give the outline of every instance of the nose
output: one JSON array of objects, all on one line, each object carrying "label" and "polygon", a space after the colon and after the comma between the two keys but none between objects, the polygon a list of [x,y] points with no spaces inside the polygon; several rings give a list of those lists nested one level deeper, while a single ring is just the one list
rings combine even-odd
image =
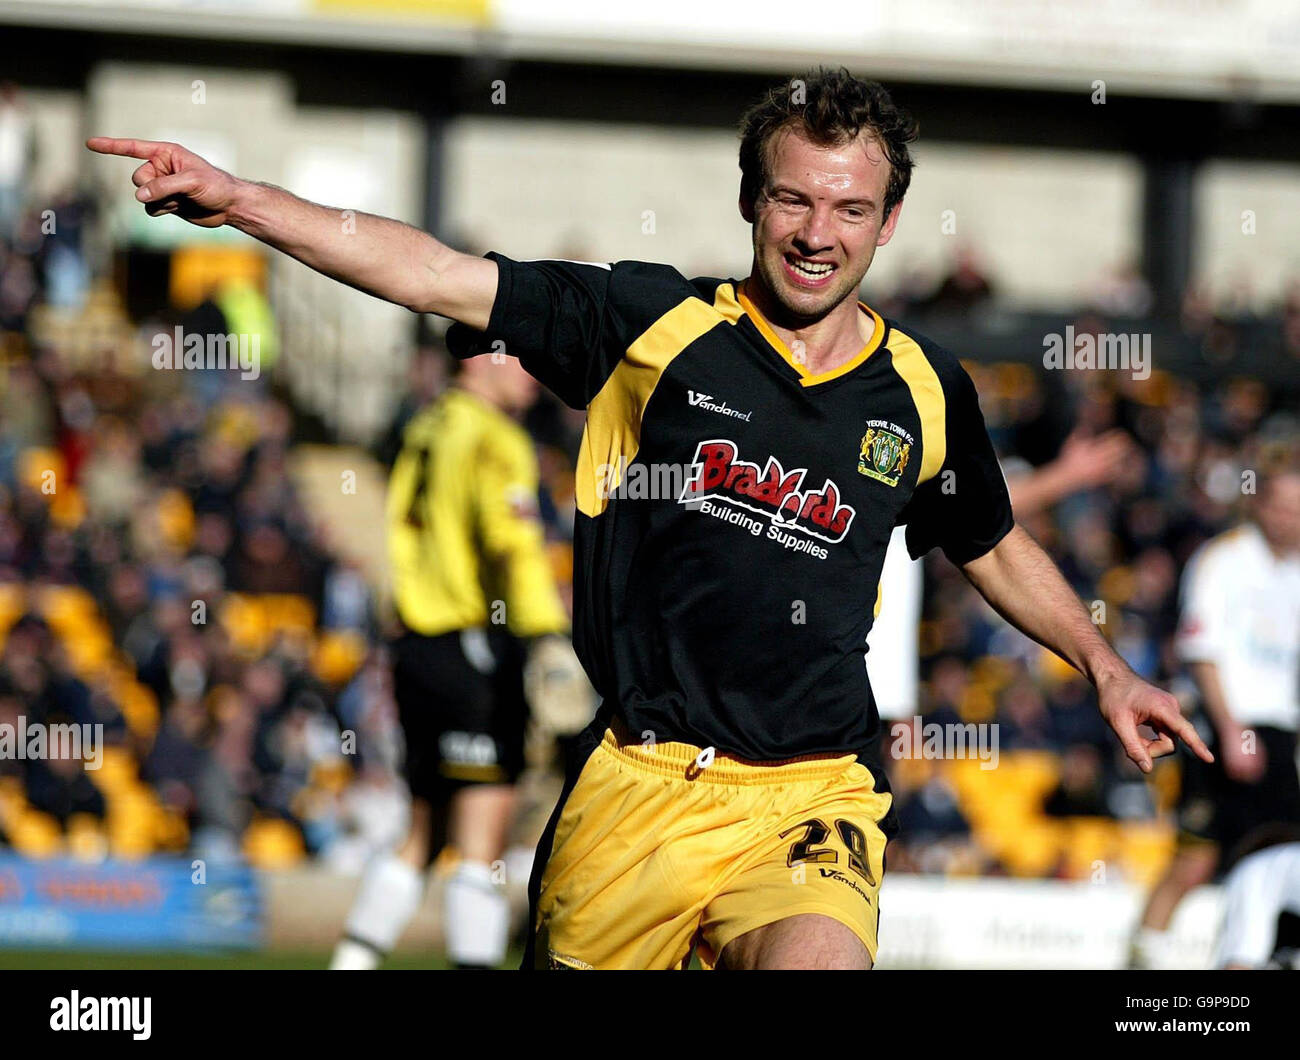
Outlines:
[{"label": "nose", "polygon": [[795,236],[794,242],[800,253],[809,256],[813,256],[830,248],[834,242],[831,236],[833,217],[833,211],[829,204],[815,204],[807,213],[803,222]]}]

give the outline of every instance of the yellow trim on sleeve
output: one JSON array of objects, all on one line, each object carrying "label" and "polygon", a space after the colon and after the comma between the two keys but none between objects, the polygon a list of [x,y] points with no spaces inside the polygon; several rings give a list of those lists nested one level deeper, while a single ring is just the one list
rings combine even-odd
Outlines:
[{"label": "yellow trim on sleeve", "polygon": [[918,486],[936,475],[946,459],[946,401],[941,383],[933,367],[917,343],[895,327],[891,333],[890,348],[892,352],[894,368],[908,387],[921,423],[922,461],[917,481]]},{"label": "yellow trim on sleeve", "polygon": [[605,512],[610,492],[618,488],[625,470],[639,450],[641,421],[644,411],[665,370],[684,349],[724,319],[734,324],[742,314],[728,284],[719,284],[712,307],[700,298],[688,297],[657,320],[631,346],[589,406],[575,473],[576,508],[591,518]]},{"label": "yellow trim on sleeve", "polygon": [[715,292],[714,309],[722,315],[730,324],[735,325],[745,313],[745,309],[738,299],[737,293],[730,282],[719,284]]}]

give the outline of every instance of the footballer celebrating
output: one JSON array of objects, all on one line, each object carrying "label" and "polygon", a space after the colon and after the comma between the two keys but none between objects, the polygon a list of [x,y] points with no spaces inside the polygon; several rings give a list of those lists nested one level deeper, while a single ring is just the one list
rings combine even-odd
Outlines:
[{"label": "footballer celebrating", "polygon": [[[880,86],[840,71],[819,70],[771,90],[741,118],[739,210],[752,228],[753,262],[745,279],[686,278],[670,266],[636,261],[597,263],[467,256],[400,222],[358,215],[355,234],[340,235],[339,212],[224,173],[175,144],[94,138],[91,149],[145,160],[132,177],[145,208],[208,226],[230,224],[332,277],[409,308],[454,319],[447,343],[458,357],[501,348],[587,419],[576,477],[574,644],[602,702],[595,720],[575,744],[564,792],[540,844],[530,889],[533,933],[526,968],[677,968],[697,951],[703,964],[728,968],[869,968],[875,960],[885,845],[894,825],[886,779],[869,755],[879,726],[863,659],[887,545],[894,526],[903,525],[914,558],[938,546],[1006,619],[1071,663],[1097,687],[1100,710],[1143,772],[1180,737],[1208,760],[1209,754],[1171,696],[1139,679],[1108,645],[1047,555],[1016,524],[971,381],[953,355],[859,302],[857,293],[874,255],[894,234],[911,174],[915,125]],[[639,469],[685,468],[680,491],[621,489]]]}]

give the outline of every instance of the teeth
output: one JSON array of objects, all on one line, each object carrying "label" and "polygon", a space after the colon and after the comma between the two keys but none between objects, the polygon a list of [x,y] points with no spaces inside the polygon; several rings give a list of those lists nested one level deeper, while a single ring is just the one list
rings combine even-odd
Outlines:
[{"label": "teeth", "polygon": [[796,260],[790,262],[791,266],[800,273],[811,277],[821,277],[830,273],[836,267],[831,263],[819,263],[805,262]]}]

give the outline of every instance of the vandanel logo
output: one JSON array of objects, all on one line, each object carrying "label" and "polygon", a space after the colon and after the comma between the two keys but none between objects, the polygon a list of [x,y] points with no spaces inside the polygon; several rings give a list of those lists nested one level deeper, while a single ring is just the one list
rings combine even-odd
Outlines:
[{"label": "vandanel logo", "polygon": [[820,489],[801,489],[808,470],[803,468],[786,471],[774,456],[769,456],[764,467],[740,459],[736,443],[727,439],[712,439],[698,443],[691,475],[678,502],[685,504],[721,500],[768,517],[774,525],[795,530],[827,542],[837,543],[843,540],[856,514],[853,507],[840,503],[841,491],[828,477]]},{"label": "vandanel logo", "polygon": [[912,435],[898,425],[882,420],[867,421],[867,429],[861,442],[858,469],[859,473],[891,486],[897,485],[908,462],[913,441]]},{"label": "vandanel logo", "polygon": [[688,399],[690,406],[697,407],[726,416],[750,422],[752,415],[752,411],[743,412],[728,405],[725,400],[720,403],[715,401],[713,395],[695,391],[691,388],[688,392]]}]

